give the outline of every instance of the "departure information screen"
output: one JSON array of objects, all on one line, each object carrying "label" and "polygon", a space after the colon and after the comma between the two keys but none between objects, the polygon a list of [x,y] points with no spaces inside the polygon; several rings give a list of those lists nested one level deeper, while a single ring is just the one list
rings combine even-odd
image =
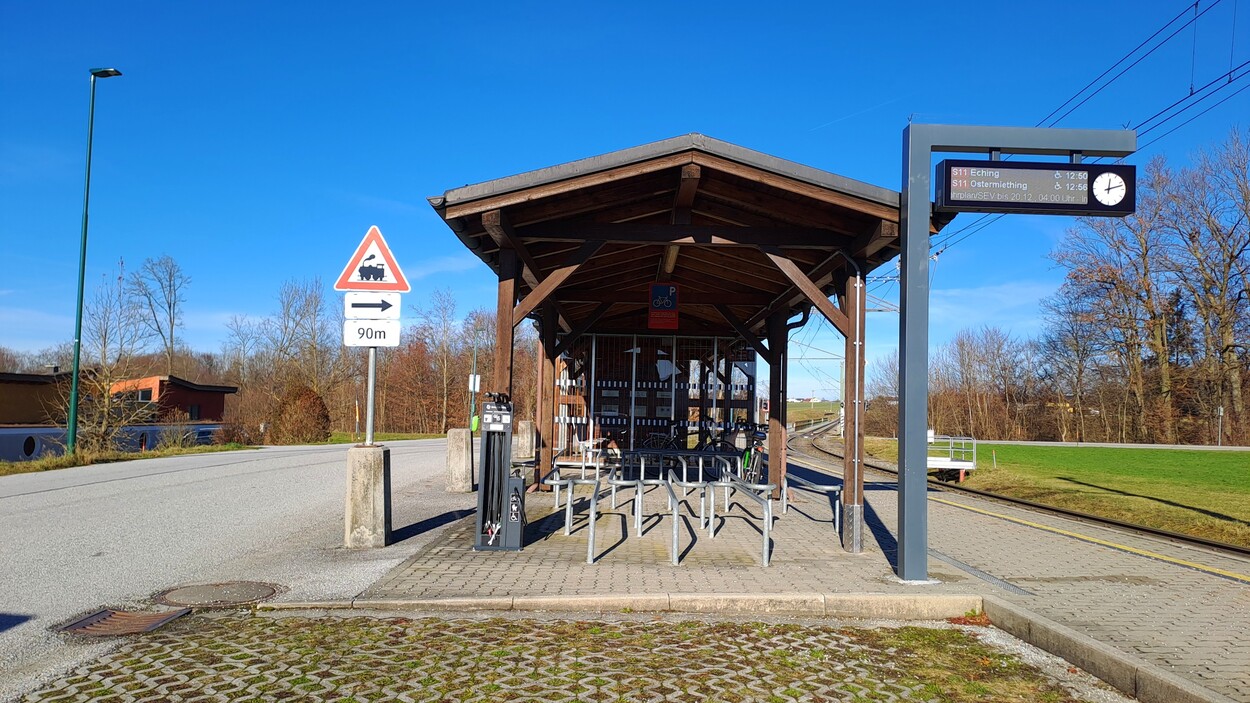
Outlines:
[{"label": "departure information screen", "polygon": [[937,210],[953,211],[1120,216],[1131,214],[1135,208],[1135,167],[1126,165],[1051,163],[1032,163],[997,161],[944,160],[937,166]]}]

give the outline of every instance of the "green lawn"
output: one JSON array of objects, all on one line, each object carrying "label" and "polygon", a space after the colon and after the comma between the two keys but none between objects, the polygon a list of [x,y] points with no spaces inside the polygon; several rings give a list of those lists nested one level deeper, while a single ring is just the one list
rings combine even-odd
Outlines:
[{"label": "green lawn", "polygon": [[[375,432],[374,439],[375,443],[382,443],[388,441],[441,438],[446,435],[438,434],[392,433],[385,433]],[[324,444],[352,444],[364,442],[364,433],[355,434],[347,432],[334,431]]]},{"label": "green lawn", "polygon": [[[1064,447],[978,444],[978,470],[965,482],[965,486],[1129,522],[1250,547],[1250,452],[1234,452],[1141,448]],[[866,447],[887,455],[892,447],[870,443]]]},{"label": "green lawn", "polygon": [[820,419],[829,414],[836,416],[839,410],[840,404],[838,400],[813,403],[803,403],[791,402],[787,403],[787,421],[792,422],[800,422],[813,419]]}]

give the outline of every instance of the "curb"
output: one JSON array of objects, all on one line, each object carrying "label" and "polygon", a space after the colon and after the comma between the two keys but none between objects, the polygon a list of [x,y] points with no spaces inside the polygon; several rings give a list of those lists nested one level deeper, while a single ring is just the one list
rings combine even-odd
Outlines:
[{"label": "curb", "polygon": [[997,597],[953,594],[817,593],[798,592],[771,594],[738,593],[718,594],[690,593],[464,597],[412,599],[364,599],[267,603],[255,606],[259,611],[329,610],[458,612],[483,611],[580,612],[587,613],[662,612],[746,615],[761,613],[792,616],[906,620],[940,620],[964,615],[971,611],[983,612],[996,627],[1021,640],[1061,658],[1081,668],[1142,703],[1232,703],[1236,701],[1147,662]]},{"label": "curb", "polygon": [[767,614],[819,617],[835,616],[870,619],[935,620],[961,616],[982,609],[982,597],[978,595],[940,594],[897,594],[875,593],[861,594],[799,592],[771,594],[739,593],[708,594],[698,593],[625,594],[430,598],[420,599],[356,599],[340,601],[311,601],[258,604],[257,610],[354,610],[479,611],[483,610],[615,613],[624,611],[643,612],[713,613],[742,615]]},{"label": "curb", "polygon": [[983,601],[984,612],[995,626],[1017,638],[1064,659],[1099,678],[1142,703],[1236,703],[1232,699],[1162,669],[1135,656],[1121,651],[1081,633],[993,596],[984,596]]}]

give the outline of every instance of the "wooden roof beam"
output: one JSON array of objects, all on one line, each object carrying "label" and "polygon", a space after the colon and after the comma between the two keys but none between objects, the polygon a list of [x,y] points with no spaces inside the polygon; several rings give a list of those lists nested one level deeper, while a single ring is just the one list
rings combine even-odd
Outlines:
[{"label": "wooden roof beam", "polygon": [[594,324],[600,320],[610,307],[614,304],[606,301],[601,303],[571,331],[562,338],[555,348],[554,356],[558,358],[560,356],[571,347],[573,343],[588,331]]},{"label": "wooden roof beam", "polygon": [[890,244],[896,244],[899,236],[898,223],[885,220],[881,220],[869,231],[861,235],[847,247],[851,257],[857,260],[864,260],[871,257]]},{"label": "wooden roof beam", "polygon": [[530,202],[615,182],[622,182],[626,179],[694,162],[694,153],[684,152],[601,171],[597,171],[574,177],[505,193],[446,207],[443,213],[444,219],[466,216],[480,212],[484,214],[489,211]]},{"label": "wooden roof beam", "polygon": [[551,273],[522,300],[512,311],[512,321],[514,326],[524,319],[531,312],[550,297],[555,290],[574,273],[602,247],[603,242],[587,241],[566,260],[564,264]]},{"label": "wooden roof beam", "polygon": [[[688,164],[682,167],[679,185],[674,201],[671,219],[671,225],[689,225],[691,221],[691,211],[701,176],[701,167],[696,164]],[[675,268],[680,249],[679,245],[669,244],[661,260],[660,267],[656,280],[661,283],[670,280]]]},{"label": "wooden roof beam", "polygon": [[[523,243],[516,235],[505,214],[499,209],[483,212],[481,219],[484,228],[488,235],[501,249],[506,248],[514,250],[521,264],[521,277],[532,291],[539,286],[538,273],[539,267]],[[563,310],[557,306],[557,317],[560,328],[566,331],[571,329]]]},{"label": "wooden roof beam", "polygon": [[598,240],[611,243],[634,244],[638,243],[754,247],[762,245],[773,245],[790,248],[827,249],[837,241],[847,239],[849,235],[835,230],[811,227],[743,227],[731,225],[696,225],[632,223],[594,223],[560,224],[551,223],[517,229],[515,235],[522,240],[530,242],[549,241],[575,241]]},{"label": "wooden roof beam", "polygon": [[838,310],[823,292],[822,288],[800,269],[776,247],[760,247],[765,254],[806,298],[837,329],[845,335],[849,327],[849,321],[845,314]]},{"label": "wooden roof beam", "polygon": [[[609,290],[599,289],[564,288],[559,291],[560,301],[566,303],[598,303],[602,302],[647,304],[646,289],[634,290],[621,290],[619,286]],[[754,293],[724,292],[702,293],[689,291],[683,288],[680,294],[681,305],[715,305],[729,300],[735,305],[755,307],[773,302],[774,297],[768,294]]]},{"label": "wooden roof beam", "polygon": [[772,355],[768,347],[737,318],[726,304],[716,304],[714,307],[721,315],[735,330],[741,336],[743,340],[750,344],[760,356],[764,358],[767,363],[772,364]]}]

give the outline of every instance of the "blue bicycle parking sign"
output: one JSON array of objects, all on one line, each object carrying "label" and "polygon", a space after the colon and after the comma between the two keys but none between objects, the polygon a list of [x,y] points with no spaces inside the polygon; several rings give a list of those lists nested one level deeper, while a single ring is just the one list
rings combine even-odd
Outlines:
[{"label": "blue bicycle parking sign", "polygon": [[676,330],[679,326],[679,320],[677,308],[678,300],[678,285],[669,283],[650,284],[648,324],[648,329],[661,329]]}]

